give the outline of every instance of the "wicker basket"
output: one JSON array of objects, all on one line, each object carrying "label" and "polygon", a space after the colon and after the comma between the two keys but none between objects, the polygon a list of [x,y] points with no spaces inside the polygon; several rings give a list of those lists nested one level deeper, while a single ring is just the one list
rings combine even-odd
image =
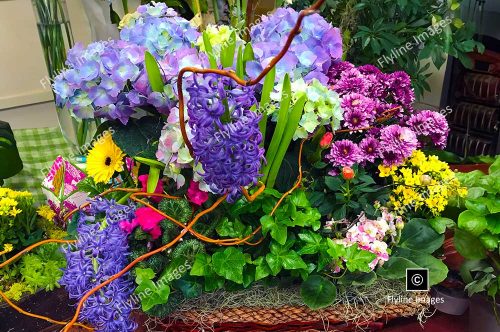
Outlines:
[{"label": "wicker basket", "polygon": [[306,307],[286,306],[278,308],[269,308],[247,307],[222,309],[217,311],[208,313],[195,310],[177,313],[164,320],[150,320],[141,325],[145,326],[144,331],[353,331],[357,330],[368,331],[381,330],[388,321],[400,317],[408,317],[422,314],[428,307],[427,294],[419,294],[420,301],[416,301],[417,295],[413,295],[411,303],[398,303],[381,305],[374,310],[373,305],[367,306],[360,305],[355,307],[340,305],[333,306],[322,310],[314,311]]}]

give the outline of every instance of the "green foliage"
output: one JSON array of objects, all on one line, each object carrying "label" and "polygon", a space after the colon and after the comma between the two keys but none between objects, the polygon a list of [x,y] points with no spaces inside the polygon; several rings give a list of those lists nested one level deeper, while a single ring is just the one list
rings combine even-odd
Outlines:
[{"label": "green foliage", "polygon": [[136,268],[135,271],[136,276],[135,281],[138,286],[136,288],[134,292],[138,297],[141,301],[141,306],[142,310],[147,311],[153,308],[155,305],[167,303],[170,293],[170,288],[168,284],[160,283],[155,283],[153,280],[156,274],[152,269],[146,269]]},{"label": "green foliage", "polygon": [[182,223],[187,223],[191,219],[192,209],[187,199],[168,199],[164,198],[158,205],[158,209],[166,214]]},{"label": "green foliage", "polygon": [[[314,176],[311,185],[312,192],[310,194],[309,198],[313,206],[317,208],[322,216],[326,216],[331,219],[340,220],[345,218],[349,220],[354,220],[361,212],[365,212],[368,217],[375,217],[377,213],[372,202],[379,201],[382,205],[388,200],[389,194],[389,189],[376,184],[373,178],[363,168],[354,167],[355,177],[349,181],[345,180],[340,176]],[[318,163],[314,166],[321,171],[324,165]]]},{"label": "green foliage", "polygon": [[163,92],[164,84],[159,65],[154,56],[146,50],[145,55],[145,63],[146,71],[148,76],[148,80],[153,91],[156,92]]},{"label": "green foliage", "polygon": [[337,290],[334,284],[329,280],[321,276],[317,275],[311,275],[301,286],[301,290],[300,290],[302,298],[307,306],[312,309],[315,310],[330,306],[336,298],[337,294]]},{"label": "green foliage", "polygon": [[[412,78],[413,86],[417,95],[422,96],[425,91],[430,91],[428,80],[430,73],[430,63],[425,63],[427,59],[438,68],[443,65],[448,55],[458,58],[466,67],[471,67],[471,61],[465,54],[477,50],[481,52],[485,49],[482,44],[474,40],[474,26],[473,22],[464,23],[460,18],[460,4],[464,1],[458,0],[437,2],[432,0],[417,1],[411,0],[362,0],[358,1],[350,0],[328,0],[323,7],[322,13],[334,26],[339,27],[343,34],[345,55],[348,60],[360,65],[369,63],[391,71],[402,70],[408,73]],[[314,0],[293,1],[292,6],[297,9],[302,9],[314,2]]]},{"label": "green foliage", "polygon": [[104,126],[110,127],[114,130],[113,141],[128,155],[132,157],[139,157],[156,159],[155,154],[158,148],[158,144],[160,135],[164,122],[158,117],[145,116],[140,119],[130,119],[126,126],[118,122],[106,122]]},{"label": "green foliage", "polygon": [[431,286],[439,283],[445,279],[449,271],[442,261],[430,255],[441,247],[444,241],[444,235],[440,234],[434,230],[427,220],[419,219],[411,219],[405,226],[402,231],[400,241],[393,251],[390,259],[377,269],[377,274],[381,277],[388,279],[404,279],[406,276],[406,268],[425,268],[429,269],[429,282]]},{"label": "green foliage", "polygon": [[[0,181],[7,178],[11,177],[18,173],[22,170],[23,166],[22,160],[20,158],[15,139],[12,130],[7,122],[0,121]],[[3,182],[0,182],[0,186],[1,186]]]}]

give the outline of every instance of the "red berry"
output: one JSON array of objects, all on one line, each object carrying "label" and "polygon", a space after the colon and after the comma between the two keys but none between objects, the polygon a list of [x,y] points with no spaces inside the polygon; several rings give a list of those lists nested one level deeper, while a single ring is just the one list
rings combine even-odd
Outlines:
[{"label": "red berry", "polygon": [[342,176],[345,180],[349,180],[353,179],[355,175],[354,170],[350,167],[343,167],[342,170]]}]

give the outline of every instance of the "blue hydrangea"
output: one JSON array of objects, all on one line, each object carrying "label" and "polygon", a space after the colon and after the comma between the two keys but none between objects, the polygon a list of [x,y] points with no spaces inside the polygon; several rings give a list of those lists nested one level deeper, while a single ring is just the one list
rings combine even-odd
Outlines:
[{"label": "blue hydrangea", "polygon": [[[332,61],[342,58],[342,41],[340,30],[334,27],[318,14],[312,14],[303,20],[301,31],[294,39],[289,50],[281,61],[277,65],[277,81],[288,72],[292,81],[301,78],[308,82],[315,78],[325,85],[328,81],[327,73]],[[290,32],[298,18],[298,12],[291,8],[278,8],[274,13],[268,16],[262,16],[260,23],[253,26],[250,34],[252,44],[257,61],[247,62],[247,73],[253,77],[257,76],[283,48]]]},{"label": "blue hydrangea", "polygon": [[[119,222],[123,220],[132,220],[134,216],[134,208],[126,205],[120,205],[105,199],[97,198],[91,202],[91,209],[79,215],[78,222],[78,242],[64,250],[67,261],[67,265],[59,284],[64,285],[69,294],[70,298],[80,300],[87,292],[123,269],[128,264],[127,257],[129,253],[127,235],[119,226]],[[135,331],[137,325],[130,317],[132,309],[127,304],[134,289],[134,282],[128,273],[115,280],[88,298],[84,305],[78,320],[89,322],[98,332]],[[99,215],[106,216],[100,220]]]},{"label": "blue hydrangea", "polygon": [[188,21],[178,15],[172,8],[168,8],[164,3],[153,3],[138,7],[137,12],[131,15],[124,21],[120,36],[121,39],[127,41],[146,47],[155,57],[161,58],[167,54],[174,52],[182,48],[191,47],[197,40],[200,34]]}]

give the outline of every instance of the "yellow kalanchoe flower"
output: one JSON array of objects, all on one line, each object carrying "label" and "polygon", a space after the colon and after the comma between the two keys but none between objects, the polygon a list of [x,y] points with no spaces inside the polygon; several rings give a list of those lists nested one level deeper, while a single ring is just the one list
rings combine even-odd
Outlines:
[{"label": "yellow kalanchoe flower", "polygon": [[56,213],[47,205],[43,205],[39,207],[37,211],[38,215],[45,219],[49,221],[52,221],[56,215]]},{"label": "yellow kalanchoe flower", "polygon": [[122,151],[113,141],[110,133],[107,133],[96,142],[95,142],[93,147],[89,152],[87,159],[87,174],[94,179],[96,183],[106,183],[111,179],[114,173],[123,171],[123,159],[125,155]]},{"label": "yellow kalanchoe flower", "polygon": [[454,172],[450,169],[447,163],[441,161],[435,156],[427,156],[421,151],[417,151],[400,166],[390,168],[379,165],[380,177],[390,177],[392,181],[396,186],[393,190],[390,199],[390,203],[394,211],[401,215],[405,215],[405,212],[416,211],[425,207],[433,215],[438,215],[444,210],[448,203],[449,198],[456,194],[461,197],[465,197],[468,194],[466,188],[462,187]]}]

